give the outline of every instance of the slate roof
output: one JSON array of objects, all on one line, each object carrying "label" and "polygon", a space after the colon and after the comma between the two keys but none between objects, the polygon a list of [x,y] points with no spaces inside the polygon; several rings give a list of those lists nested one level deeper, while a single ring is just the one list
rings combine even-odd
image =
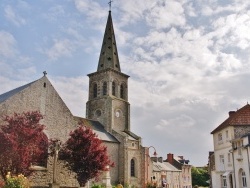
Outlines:
[{"label": "slate roof", "polygon": [[123,132],[127,134],[131,140],[138,140],[141,138],[132,132],[128,130],[124,130]]},{"label": "slate roof", "polygon": [[116,43],[115,36],[112,19],[111,12],[110,10],[109,12],[105,32],[104,34],[102,46],[99,58],[98,68],[97,70],[99,71],[111,68],[117,71],[121,72],[119,60],[118,55],[117,45]]},{"label": "slate roof", "polygon": [[82,123],[86,126],[92,128],[94,132],[99,136],[97,137],[103,141],[114,142],[119,143],[119,141],[111,134],[105,130],[103,125],[100,122],[84,118],[80,117],[76,117],[75,115],[75,120]]},{"label": "slate roof", "polygon": [[34,81],[25,85],[19,87],[9,91],[0,95],[0,103],[1,103],[8,99],[16,94],[20,92],[31,85],[32,84],[38,80]]},{"label": "slate roof", "polygon": [[167,162],[162,162],[164,163],[158,162],[153,162],[153,171],[158,171],[156,172],[165,171],[182,171],[178,169],[169,163]]},{"label": "slate roof", "polygon": [[249,103],[238,110],[234,112],[231,112],[228,118],[221,124],[210,133],[213,134],[219,131],[229,126],[235,126],[250,125],[250,107]]}]

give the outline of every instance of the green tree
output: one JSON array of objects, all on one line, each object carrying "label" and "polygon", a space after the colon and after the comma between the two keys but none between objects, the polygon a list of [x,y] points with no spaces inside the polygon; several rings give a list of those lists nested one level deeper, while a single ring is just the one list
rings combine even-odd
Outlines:
[{"label": "green tree", "polygon": [[209,175],[206,167],[200,168],[192,167],[191,173],[192,175],[192,185],[195,186],[195,185],[202,186],[207,186],[210,185],[206,182],[209,180]]}]

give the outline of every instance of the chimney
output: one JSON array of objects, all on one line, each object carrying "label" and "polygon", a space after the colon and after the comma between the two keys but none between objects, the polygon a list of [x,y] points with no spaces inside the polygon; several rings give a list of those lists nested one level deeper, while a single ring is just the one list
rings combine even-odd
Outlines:
[{"label": "chimney", "polygon": [[174,160],[174,155],[170,153],[168,154],[167,155],[167,162],[170,162],[168,163],[173,164]]},{"label": "chimney", "polygon": [[229,117],[235,113],[235,111],[229,111],[228,115],[229,113]]},{"label": "chimney", "polygon": [[163,157],[158,157],[158,162],[163,163]]}]

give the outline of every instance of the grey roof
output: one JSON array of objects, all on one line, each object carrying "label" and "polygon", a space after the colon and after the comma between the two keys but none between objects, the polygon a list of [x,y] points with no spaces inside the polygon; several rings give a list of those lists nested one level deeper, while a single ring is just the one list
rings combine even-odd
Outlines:
[{"label": "grey roof", "polygon": [[124,130],[123,132],[127,134],[131,140],[137,140],[141,138],[132,132],[128,130]]},{"label": "grey roof", "polygon": [[181,171],[179,170],[169,163],[167,162],[162,162],[164,163],[158,162],[153,162],[153,170],[156,171],[160,172],[161,171]]},{"label": "grey roof", "polygon": [[112,19],[111,12],[110,10],[109,13],[108,17],[105,31],[103,41],[99,58],[98,68],[97,71],[105,70],[109,68],[113,69],[119,72],[121,72],[119,60],[118,55],[117,45],[116,43],[115,36]]},{"label": "grey roof", "polygon": [[37,81],[33,81],[33,82],[27,84],[14,89],[0,95],[0,103],[4,102],[6,100],[16,94],[28,87],[33,83]]},{"label": "grey roof", "polygon": [[119,141],[111,134],[104,129],[104,127],[100,122],[84,118],[80,117],[76,117],[75,115],[76,122],[77,121],[84,124],[86,126],[92,128],[94,132],[98,135],[98,138],[104,141],[113,142],[119,143]]}]

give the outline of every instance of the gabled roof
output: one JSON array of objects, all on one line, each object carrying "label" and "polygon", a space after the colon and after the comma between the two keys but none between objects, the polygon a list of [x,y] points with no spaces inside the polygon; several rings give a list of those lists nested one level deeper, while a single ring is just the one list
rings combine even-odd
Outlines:
[{"label": "gabled roof", "polygon": [[8,99],[16,94],[20,92],[31,85],[32,84],[36,82],[37,81],[39,81],[37,80],[35,81],[34,81],[25,85],[22,86],[9,91],[0,95],[0,103],[1,103]]},{"label": "gabled roof", "polygon": [[250,125],[250,107],[249,103],[238,110],[234,112],[231,112],[228,118],[221,124],[210,133],[213,134],[219,131],[229,126],[235,126]]},{"label": "gabled roof", "polygon": [[172,165],[168,162],[163,162],[170,170],[171,171],[182,171],[180,170],[174,166]]},{"label": "gabled roof", "polygon": [[119,141],[111,134],[105,130],[103,125],[100,122],[84,118],[80,117],[76,117],[75,115],[74,119],[80,123],[82,123],[86,126],[91,128],[91,129],[99,136],[97,137],[103,141],[114,142],[119,143]]}]

